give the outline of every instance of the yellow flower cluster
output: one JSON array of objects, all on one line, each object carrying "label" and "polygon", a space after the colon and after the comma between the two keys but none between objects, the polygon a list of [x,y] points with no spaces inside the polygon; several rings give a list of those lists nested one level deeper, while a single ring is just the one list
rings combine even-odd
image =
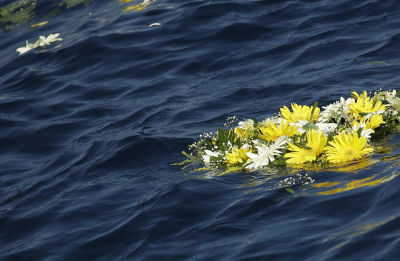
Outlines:
[{"label": "yellow flower cluster", "polygon": [[353,97],[346,100],[342,98],[338,101],[327,106],[322,110],[317,107],[317,101],[314,106],[300,105],[291,102],[291,109],[285,106],[281,108],[278,116],[268,118],[261,122],[249,119],[239,122],[239,126],[229,130],[220,129],[214,136],[208,133],[204,139],[191,145],[191,149],[197,149],[197,156],[191,156],[190,160],[197,158],[203,159],[206,164],[213,164],[218,167],[225,166],[230,170],[259,168],[272,164],[286,164],[295,165],[315,162],[324,163],[337,163],[357,160],[374,151],[374,148],[367,142],[372,138],[381,136],[396,129],[400,122],[400,100],[397,96],[398,92],[392,91],[382,91],[368,95],[366,91],[360,93],[352,92]]}]

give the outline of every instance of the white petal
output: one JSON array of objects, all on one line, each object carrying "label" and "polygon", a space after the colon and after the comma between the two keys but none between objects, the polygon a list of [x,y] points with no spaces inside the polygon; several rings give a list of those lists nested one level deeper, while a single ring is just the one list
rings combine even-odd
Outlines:
[{"label": "white petal", "polygon": [[15,51],[19,52],[20,55],[32,49],[33,48],[27,47],[21,47],[19,48]]},{"label": "white petal", "polygon": [[202,155],[203,161],[206,163],[210,163],[210,156],[206,155]]}]

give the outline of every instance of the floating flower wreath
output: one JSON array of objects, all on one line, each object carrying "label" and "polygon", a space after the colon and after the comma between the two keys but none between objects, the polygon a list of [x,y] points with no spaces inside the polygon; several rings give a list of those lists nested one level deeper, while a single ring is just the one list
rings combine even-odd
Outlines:
[{"label": "floating flower wreath", "polygon": [[[200,140],[189,145],[190,154],[182,152],[188,159],[178,165],[198,163],[202,162],[207,166],[193,170],[195,171],[206,170],[214,168],[224,169],[223,174],[247,169],[251,170],[273,165],[296,165],[309,163],[328,164],[357,160],[374,151],[371,140],[382,136],[394,131],[399,127],[400,117],[400,91],[384,91],[380,90],[369,94],[365,91],[361,94],[352,91],[353,98],[343,99],[324,107],[322,112],[317,106],[317,102],[312,106],[291,104],[291,109],[285,106],[281,108],[279,114],[261,121],[249,119],[239,121],[237,127],[226,130],[219,127],[218,132],[201,134]],[[237,117],[229,117],[224,127],[230,127],[237,121]]]}]

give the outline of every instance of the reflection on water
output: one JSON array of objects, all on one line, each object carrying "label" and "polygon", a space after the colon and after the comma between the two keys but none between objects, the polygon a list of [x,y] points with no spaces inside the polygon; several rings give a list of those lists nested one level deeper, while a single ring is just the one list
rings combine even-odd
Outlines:
[{"label": "reflection on water", "polygon": [[[395,175],[391,175],[383,177],[383,178],[373,180],[376,178],[376,174],[371,177],[366,178],[358,180],[355,180],[345,183],[344,186],[334,189],[315,193],[321,195],[329,195],[336,194],[342,192],[347,191],[358,188],[369,186],[374,186],[388,181],[399,175],[400,173],[396,173]],[[313,186],[318,188],[325,187],[323,183],[318,184],[318,183]],[[336,185],[340,184],[338,181]]]},{"label": "reflection on water", "polygon": [[3,26],[4,32],[8,32],[20,24],[25,23],[33,19],[36,15],[34,10],[36,6],[36,0],[19,0],[9,5],[4,7],[0,7],[0,21]]},{"label": "reflection on water", "polygon": [[[252,175],[252,172],[235,171],[243,176],[238,188],[249,188],[256,187],[265,183],[272,183],[268,190],[281,189],[282,181],[276,184],[276,179],[283,178],[287,179],[287,177],[295,175],[293,179],[294,183],[284,186],[287,187],[294,187],[297,191],[299,187],[304,191],[298,195],[306,196],[327,195],[331,195],[364,187],[369,187],[381,184],[391,180],[400,174],[400,172],[393,171],[389,174],[382,177],[383,173],[378,174],[374,174],[371,176],[354,179],[355,175],[360,172],[365,170],[370,171],[372,166],[387,159],[384,157],[380,159],[375,159],[367,158],[357,161],[348,163],[336,164],[335,166],[323,167],[319,165],[304,165],[296,167],[284,167],[284,166],[272,168],[257,172],[257,175]],[[322,175],[332,172],[341,173],[351,173],[351,180],[343,181],[334,180],[321,182],[317,182],[313,184],[305,183],[305,176],[300,180],[296,178],[300,171],[307,171],[308,175],[312,177],[319,173]],[[193,178],[210,179],[221,175],[214,170],[208,170],[195,175],[192,173],[187,176]],[[393,163],[390,168],[390,169],[394,167]],[[249,193],[253,191],[248,191],[245,193]]]},{"label": "reflection on water", "polygon": [[67,10],[68,9],[71,8],[77,5],[82,3],[85,7],[87,7],[95,0],[65,0],[58,4],[61,7],[65,6]]},{"label": "reflection on water", "polygon": [[374,229],[383,225],[392,220],[396,218],[397,217],[392,217],[387,220],[381,221],[376,223],[372,223],[360,225],[356,225],[347,230],[346,230],[333,234],[329,237],[324,240],[324,242],[325,242],[336,239],[337,238],[344,237],[342,236],[347,237],[346,241],[339,244],[330,249],[331,250],[337,249],[338,248],[350,242],[350,238],[361,235]]},{"label": "reflection on water", "polygon": [[326,172],[332,172],[332,171],[336,172],[340,172],[355,173],[364,169],[368,169],[371,166],[380,161],[378,160],[374,160],[370,158],[363,158],[361,159],[356,161],[339,163],[335,164],[324,165],[318,164],[308,164],[290,165],[289,168],[290,169],[292,174],[296,174],[299,170],[303,170],[317,172],[323,171]]},{"label": "reflection on water", "polygon": [[30,28],[33,28],[42,26],[47,24],[48,22],[49,21],[44,21],[46,22],[43,22],[36,24],[30,26]]},{"label": "reflection on water", "polygon": [[355,174],[361,170],[370,169],[371,166],[379,162],[378,160],[374,160],[370,158],[364,158],[357,161],[345,164],[334,164],[324,171],[331,171],[340,172],[353,173]]},{"label": "reflection on water", "polygon": [[[148,5],[154,1],[155,0],[144,0],[142,3],[132,6],[125,7],[122,11],[129,11],[133,12],[138,11],[145,9]],[[127,3],[133,2],[133,1],[137,2],[134,0],[120,0],[120,2]]]},{"label": "reflection on water", "polygon": [[[0,8],[0,23],[2,24],[4,32],[8,32],[21,25],[25,23],[32,22],[36,16],[35,7],[36,9],[37,0],[18,0],[11,4]],[[61,1],[54,1],[52,5],[56,7],[44,15],[40,20],[41,22],[30,26],[30,28],[35,28],[47,24],[50,19],[62,13],[63,10],[67,10],[79,6],[81,3],[86,9],[92,2],[93,4],[94,0],[65,0]],[[156,0],[145,0],[138,4],[131,6],[124,7],[122,10],[124,12],[128,11],[133,12],[142,10]],[[136,0],[120,0],[123,4],[128,3],[137,2]],[[115,1],[110,1],[111,3]]]}]

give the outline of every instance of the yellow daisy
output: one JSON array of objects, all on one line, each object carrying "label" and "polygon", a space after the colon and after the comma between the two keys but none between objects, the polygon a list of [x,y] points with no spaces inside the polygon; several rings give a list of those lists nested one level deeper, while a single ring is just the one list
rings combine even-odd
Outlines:
[{"label": "yellow daisy", "polygon": [[281,120],[281,121],[278,128],[272,121],[266,124],[266,126],[261,126],[259,130],[260,130],[259,137],[266,140],[275,142],[279,137],[284,136],[286,135],[290,137],[297,133],[297,127],[295,126],[289,126],[289,121]]},{"label": "yellow daisy", "polygon": [[[298,122],[298,120],[305,120],[309,121],[311,116],[312,107],[310,107],[306,105],[302,106],[295,103],[292,103],[291,105],[293,112],[290,111],[288,107],[284,106],[284,107],[280,109],[282,116],[287,120],[291,122]],[[321,117],[320,113],[319,115],[320,110],[317,106],[314,111],[313,117],[311,121],[316,122],[319,117]]]},{"label": "yellow daisy", "polygon": [[367,121],[366,122],[366,128],[369,128],[374,129],[380,126],[381,124],[386,123],[383,119],[382,115],[378,114],[374,114],[376,115],[371,116],[369,120]]},{"label": "yellow daisy", "polygon": [[238,164],[242,164],[246,163],[249,158],[246,154],[248,152],[250,152],[250,146],[249,149],[243,148],[238,149],[238,148],[235,149],[230,152],[225,156],[226,158],[225,163],[227,163],[227,167],[231,167]]},{"label": "yellow daisy", "polygon": [[324,136],[320,130],[318,133],[314,130],[309,131],[307,134],[307,146],[312,149],[308,149],[302,148],[293,144],[289,143],[288,149],[292,151],[284,155],[285,158],[289,158],[285,161],[289,164],[301,164],[307,162],[315,161],[318,156],[323,153],[327,142],[327,137]]},{"label": "yellow daisy", "polygon": [[248,126],[245,130],[241,129],[243,128],[237,127],[234,129],[234,133],[237,134],[235,135],[241,139],[245,139],[248,138],[249,134],[251,133],[251,129],[253,128],[249,127]]},{"label": "yellow daisy", "polygon": [[371,98],[367,97],[367,94],[365,90],[361,95],[358,95],[354,90],[352,93],[357,102],[353,102],[349,105],[348,106],[350,110],[345,113],[352,113],[356,119],[361,119],[361,117],[358,113],[369,113],[376,112],[382,110],[386,110],[385,104],[384,106],[381,101],[375,101]]},{"label": "yellow daisy", "polygon": [[327,160],[332,163],[336,163],[348,161],[355,159],[361,158],[362,156],[368,154],[374,150],[371,148],[364,148],[368,140],[364,137],[358,137],[358,133],[349,133],[343,132],[333,137],[335,139],[328,144],[331,146],[326,146],[325,151],[326,149]]},{"label": "yellow daisy", "polygon": [[382,115],[378,114],[374,114],[376,115],[372,115],[367,121],[365,116],[361,118],[361,119],[359,122],[355,121],[353,121],[352,125],[351,123],[352,127],[356,125],[357,127],[361,126],[361,124],[365,123],[365,129],[372,129],[372,130],[380,126],[381,124],[386,123],[383,119]]},{"label": "yellow daisy", "polygon": [[363,93],[359,95],[356,91],[353,91],[352,94],[353,98],[357,100],[359,99],[363,99],[368,98],[368,95],[366,91],[363,91]]}]

